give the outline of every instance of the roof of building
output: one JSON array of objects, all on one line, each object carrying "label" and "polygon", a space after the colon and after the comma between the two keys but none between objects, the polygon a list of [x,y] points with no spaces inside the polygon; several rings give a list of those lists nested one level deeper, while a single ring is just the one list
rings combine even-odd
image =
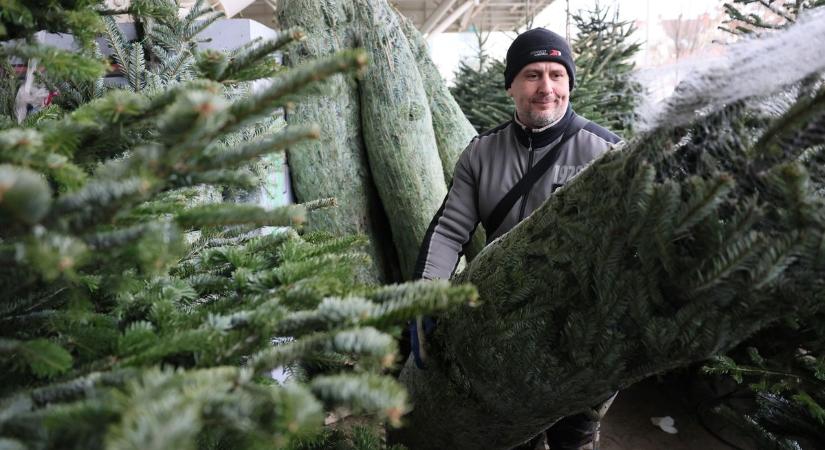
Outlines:
[{"label": "roof of building", "polygon": [[[551,4],[555,0],[391,0],[392,4],[403,14],[411,20],[423,34],[430,36],[444,32],[452,32],[469,31],[474,29],[484,31],[510,31],[520,28],[529,22],[538,13]],[[275,17],[276,0],[255,0],[252,4],[242,11],[237,17],[251,18],[273,28],[278,28]]]}]

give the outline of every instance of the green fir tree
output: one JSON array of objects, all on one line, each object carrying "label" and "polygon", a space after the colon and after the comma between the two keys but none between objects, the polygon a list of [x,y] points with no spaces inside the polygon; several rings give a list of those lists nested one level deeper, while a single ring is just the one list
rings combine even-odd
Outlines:
[{"label": "green fir tree", "polygon": [[512,118],[514,109],[512,101],[504,89],[503,78],[505,66],[502,60],[491,58],[487,53],[485,46],[489,35],[485,36],[478,30],[476,34],[478,44],[477,65],[472,65],[465,61],[461,61],[455,77],[455,82],[450,91],[469,121],[479,133],[486,131]]},{"label": "green fir tree", "polygon": [[[18,126],[5,101],[0,116],[0,389],[0,446],[7,448],[308,448],[309,442],[325,442],[324,418],[354,414],[395,424],[409,407],[403,387],[385,372],[396,363],[395,334],[404,321],[419,314],[442,311],[475,298],[473,288],[437,283],[378,286],[354,282],[354,274],[369,264],[362,237],[300,233],[306,212],[334,204],[330,199],[271,209],[224,200],[225,188],[250,189],[261,183],[250,168],[260,157],[323,133],[316,125],[283,125],[278,112],[311,94],[313,82],[334,74],[360,72],[367,62],[362,51],[343,51],[285,71],[272,56],[304,36],[298,29],[283,31],[272,41],[256,42],[230,53],[196,50],[196,34],[218,17],[199,4],[179,19],[176,4],[157,0],[133,2],[130,10],[146,31],[138,41],[128,42],[95,2],[3,2],[0,25],[3,36],[3,99],[19,84],[9,67],[10,58],[37,58],[44,69],[43,83],[61,89],[61,101],[29,116]],[[82,48],[74,55],[37,44],[33,33],[43,29],[74,34]],[[104,33],[126,86],[109,86],[100,79],[109,64],[99,56],[91,38]],[[356,430],[345,437],[350,448],[375,448],[376,439]],[[248,83],[271,77],[269,87],[249,94]],[[280,384],[269,375],[276,369],[292,374],[290,383]]]},{"label": "green fir tree", "polygon": [[633,135],[633,125],[636,120],[636,107],[639,103],[643,94],[642,86],[633,78],[634,64],[633,59],[640,49],[640,44],[633,42],[633,34],[636,30],[631,21],[619,21],[617,9],[611,16],[609,8],[600,8],[598,3],[592,11],[580,11],[572,16],[578,34],[571,44],[577,67],[576,87],[570,97],[576,112],[593,121],[602,125],[626,139]]}]

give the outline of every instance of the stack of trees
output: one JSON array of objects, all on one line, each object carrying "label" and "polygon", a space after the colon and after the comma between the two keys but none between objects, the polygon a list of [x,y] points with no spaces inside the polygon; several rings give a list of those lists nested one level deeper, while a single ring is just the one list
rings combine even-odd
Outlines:
[{"label": "stack of trees", "polygon": [[[254,43],[231,53],[196,51],[196,35],[218,16],[198,5],[180,19],[174,2],[149,0],[132,3],[131,9],[144,33],[139,41],[127,42],[109,17],[101,20],[91,2],[6,2],[0,15],[1,58],[39,58],[47,84],[60,87],[60,105],[49,106],[17,124],[7,101],[0,111],[0,424],[0,447],[20,449],[79,448],[313,448],[332,412],[364,414],[374,420],[397,423],[408,407],[404,388],[384,372],[395,360],[397,325],[420,313],[437,311],[474,298],[473,289],[438,283],[380,286],[353,282],[353,275],[370,263],[362,248],[363,238],[298,233],[307,213],[325,202],[270,209],[222,201],[224,188],[247,189],[259,183],[248,168],[259,157],[321,134],[317,125],[284,125],[273,118],[281,107],[305,97],[312,82],[334,74],[363,71],[368,56],[359,51],[338,52],[287,71],[276,63],[272,53],[303,37],[300,30],[286,30],[271,41]],[[107,86],[101,78],[110,65],[95,54],[92,37],[104,34],[125,87]],[[39,45],[33,33],[42,30],[74,33],[82,49],[75,53]],[[253,96],[246,92],[249,81],[272,77],[272,85]],[[291,373],[293,382],[278,385],[269,375],[274,368]],[[3,66],[4,89],[18,84],[15,71]],[[355,442],[376,443],[359,433]]]},{"label": "stack of trees", "polygon": [[287,116],[287,121],[319,123],[326,132],[321,140],[289,147],[288,155],[296,197],[302,201],[335,196],[342,208],[311,213],[310,227],[334,233],[360,233],[369,237],[369,252],[377,264],[375,278],[389,281],[412,277],[420,245],[433,215],[442,204],[458,156],[476,133],[448,92],[436,68],[427,55],[426,44],[416,29],[384,0],[350,0],[331,2],[312,0],[281,0],[277,19],[284,28],[298,26],[308,31],[308,38],[287,54],[284,60],[293,65],[346,48],[363,47],[371,62],[359,80],[342,76],[330,77],[320,98],[298,104]]}]

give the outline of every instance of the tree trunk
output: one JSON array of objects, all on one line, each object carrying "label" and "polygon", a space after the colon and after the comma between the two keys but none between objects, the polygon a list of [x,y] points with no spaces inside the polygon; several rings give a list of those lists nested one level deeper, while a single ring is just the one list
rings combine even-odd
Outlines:
[{"label": "tree trunk", "polygon": [[[409,390],[414,407],[403,429],[390,431],[390,439],[414,449],[508,449],[530,438],[560,418],[593,407],[612,393],[651,375],[694,363],[726,350],[775,321],[808,315],[825,307],[825,204],[821,195],[825,174],[822,170],[825,121],[825,87],[801,100],[780,118],[761,111],[757,97],[779,98],[781,92],[754,92],[751,98],[731,90],[742,101],[716,106],[690,93],[672,104],[705,112],[690,126],[662,125],[622,150],[609,152],[561,189],[525,221],[485,249],[455,281],[474,283],[483,302],[478,307],[465,307],[442,318],[427,342],[427,368],[421,371],[409,362],[400,376]],[[769,59],[793,48],[776,45],[759,54]],[[821,70],[822,62],[802,76]],[[746,65],[733,62],[732,72]],[[764,110],[776,111],[776,102]]]},{"label": "tree trunk", "polygon": [[[367,161],[362,133],[357,81],[352,76],[336,75],[326,80],[322,94],[312,96],[294,106],[287,116],[288,123],[318,123],[322,130],[321,139],[302,142],[287,150],[293,187],[297,199],[302,202],[331,197],[336,197],[338,206],[312,211],[309,215],[306,227],[309,231],[319,230],[335,234],[365,234],[368,238],[368,253],[374,262],[373,279],[398,282],[397,261],[385,213],[375,190]],[[305,40],[296,44],[285,56],[285,61],[291,66],[346,49],[355,47],[351,21],[354,6],[351,1],[281,0],[278,10],[280,24],[284,27],[301,27],[307,35]]]}]

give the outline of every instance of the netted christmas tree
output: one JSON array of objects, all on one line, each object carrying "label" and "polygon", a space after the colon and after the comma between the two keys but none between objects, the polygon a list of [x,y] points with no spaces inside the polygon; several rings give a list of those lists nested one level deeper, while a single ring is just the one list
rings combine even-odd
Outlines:
[{"label": "netted christmas tree", "polygon": [[[711,412],[719,414],[751,437],[758,449],[800,449],[819,448],[825,446],[825,331],[821,324],[825,322],[825,317],[821,311],[817,314],[782,321],[750,338],[725,356],[719,356],[703,367],[705,372],[733,377],[738,386],[722,392],[712,406]],[[771,2],[736,1],[724,4],[728,17],[722,29],[744,40],[793,25],[805,11],[825,6],[823,1]],[[821,86],[822,74],[816,74],[801,82],[797,90],[786,94],[794,98],[804,98]]]},{"label": "netted christmas tree", "polygon": [[[314,82],[334,74],[362,72],[368,58],[360,51],[339,52],[286,71],[272,54],[305,37],[299,29],[285,30],[271,41],[258,41],[229,53],[196,50],[197,34],[219,17],[199,4],[180,17],[176,3],[150,0],[132,3],[129,10],[103,13],[132,13],[143,33],[129,43],[113,20],[103,17],[98,2],[5,2],[0,17],[3,108],[0,112],[0,339],[0,446],[7,448],[311,448],[336,434],[323,429],[324,420],[356,413],[373,420],[395,422],[408,407],[403,387],[384,372],[395,363],[397,325],[413,316],[473,299],[473,289],[432,283],[380,286],[353,281],[356,273],[369,264],[363,237],[301,233],[307,211],[333,204],[330,200],[274,208],[223,201],[227,189],[249,190],[261,183],[250,168],[261,156],[325,133],[313,124],[284,126],[279,111],[309,96]],[[16,122],[9,100],[19,83],[11,64],[23,61],[42,68],[42,84],[59,89],[59,101]],[[41,30],[74,34],[79,49],[67,52],[38,43],[34,33]],[[101,78],[110,66],[93,44],[98,33],[104,34],[113,54],[114,69],[126,82],[114,87]],[[348,443],[372,449],[381,443],[357,431]],[[278,384],[270,375],[273,370],[290,372],[292,382]],[[268,86],[253,94],[249,82],[269,78]]]}]

